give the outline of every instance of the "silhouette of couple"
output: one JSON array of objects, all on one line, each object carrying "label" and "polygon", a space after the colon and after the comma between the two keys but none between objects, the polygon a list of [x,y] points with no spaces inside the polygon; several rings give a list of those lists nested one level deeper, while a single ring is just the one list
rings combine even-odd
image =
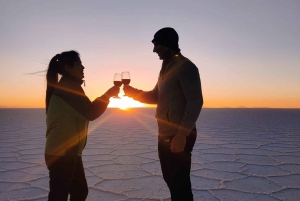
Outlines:
[{"label": "silhouette of couple", "polygon": [[[200,78],[198,68],[188,59],[181,54],[178,43],[179,39],[177,32],[173,28],[165,27],[156,32],[152,41],[154,45],[153,52],[157,53],[162,65],[156,85],[151,91],[143,91],[127,85],[123,87],[125,94],[141,102],[151,104],[157,104],[156,115],[158,126],[158,151],[163,177],[170,191],[172,201],[193,201],[190,178],[191,160],[191,154],[197,135],[195,124],[201,110],[203,103]],[[81,86],[84,78],[83,67],[78,51],[68,51],[54,56],[49,64],[46,76],[47,81],[46,98],[46,121],[47,125],[45,153],[45,159],[49,172],[49,179],[50,191],[48,197],[48,201],[66,201],[70,195],[70,201],[80,201],[85,200],[88,194],[88,188],[81,156],[87,140],[88,123],[99,117],[106,109],[109,102],[109,98],[118,94],[120,89],[116,86],[110,88],[106,93],[92,101],[86,96]],[[58,74],[62,76],[58,81]]]}]

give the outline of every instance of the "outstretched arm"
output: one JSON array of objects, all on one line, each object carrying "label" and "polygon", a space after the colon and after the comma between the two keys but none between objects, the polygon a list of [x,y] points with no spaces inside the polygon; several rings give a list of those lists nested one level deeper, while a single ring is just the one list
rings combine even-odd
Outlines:
[{"label": "outstretched arm", "polygon": [[117,95],[119,92],[120,88],[116,86],[111,87],[105,94],[97,98],[92,102],[89,99],[85,94],[84,91],[80,85],[75,85],[71,82],[62,80],[63,81],[58,84],[53,94],[61,98],[69,105],[89,121],[95,120],[97,118],[105,111],[109,102],[109,98],[112,96]]},{"label": "outstretched arm", "polygon": [[145,91],[139,90],[130,86],[125,86],[123,87],[125,94],[133,98],[134,99],[139,101],[143,103],[152,104],[157,104],[158,100],[158,85],[156,84],[153,90],[149,91]]},{"label": "outstretched arm", "polygon": [[83,115],[90,121],[92,121],[96,119],[103,114],[107,107],[109,103],[109,99],[110,97],[118,95],[119,91],[119,87],[115,86],[111,88],[105,93],[105,94],[100,97],[96,98],[92,103],[85,95],[86,110],[85,110]]},{"label": "outstretched arm", "polygon": [[105,96],[107,95],[102,95],[101,97],[97,97],[94,101],[91,102],[88,98],[87,96],[85,102],[86,106],[86,110],[83,111],[83,116],[84,116],[90,121],[92,121],[96,119],[101,115],[103,114],[107,107],[109,103],[109,97]]}]

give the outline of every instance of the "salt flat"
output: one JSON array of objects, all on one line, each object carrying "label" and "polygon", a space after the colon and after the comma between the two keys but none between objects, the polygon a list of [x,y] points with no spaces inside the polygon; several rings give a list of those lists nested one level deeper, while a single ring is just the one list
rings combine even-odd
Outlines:
[{"label": "salt flat", "polygon": [[[193,153],[191,178],[195,200],[214,201],[300,201],[300,110],[250,109],[203,109],[197,122],[198,136]],[[104,201],[170,200],[169,192],[162,178],[157,151],[157,126],[154,117],[155,109],[135,109],[127,111],[123,111],[116,109],[108,109],[104,115],[90,124],[87,146],[83,154],[83,159],[89,187],[88,201],[106,200]],[[44,162],[43,154],[45,141],[45,115],[43,109],[0,109],[0,201],[24,200],[37,201],[46,200],[49,189],[48,184],[48,172]]]}]

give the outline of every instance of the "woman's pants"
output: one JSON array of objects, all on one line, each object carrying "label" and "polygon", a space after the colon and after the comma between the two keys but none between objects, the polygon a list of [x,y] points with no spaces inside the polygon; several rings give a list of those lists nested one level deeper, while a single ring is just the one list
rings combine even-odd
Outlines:
[{"label": "woman's pants", "polygon": [[68,196],[70,193],[70,201],[84,201],[88,194],[88,188],[81,156],[59,156],[45,155],[45,159],[49,172],[49,177],[50,179],[49,183],[50,187],[50,191],[48,195],[48,201],[68,201]]},{"label": "woman's pants", "polygon": [[192,192],[190,179],[191,159],[191,155],[197,136],[197,132],[195,127],[186,139],[186,143],[184,151],[179,153],[171,153],[170,147],[172,140],[174,136],[170,137],[158,137],[158,149],[161,166],[163,177],[169,188],[171,195],[171,201],[193,201],[193,196]]}]

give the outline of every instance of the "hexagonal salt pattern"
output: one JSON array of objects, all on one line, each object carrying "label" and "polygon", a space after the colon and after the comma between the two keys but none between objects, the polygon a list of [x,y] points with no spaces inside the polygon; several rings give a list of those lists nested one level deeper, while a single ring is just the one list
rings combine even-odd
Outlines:
[{"label": "hexagonal salt pattern", "polygon": [[[203,109],[197,122],[198,136],[192,155],[191,179],[193,188],[194,200],[203,201],[299,201],[300,195],[300,110],[230,109]],[[115,109],[108,109],[100,118],[90,123],[88,141],[83,154],[83,158],[89,189],[88,201],[97,201],[101,200],[112,201],[170,201],[170,195],[167,187],[163,180],[157,153],[157,125],[154,117],[155,109],[132,109],[128,111],[123,111]],[[44,109],[0,109],[0,199],[9,201],[18,200],[38,201],[46,200],[49,189],[48,182],[48,172],[44,162],[45,126],[45,120]]]}]

